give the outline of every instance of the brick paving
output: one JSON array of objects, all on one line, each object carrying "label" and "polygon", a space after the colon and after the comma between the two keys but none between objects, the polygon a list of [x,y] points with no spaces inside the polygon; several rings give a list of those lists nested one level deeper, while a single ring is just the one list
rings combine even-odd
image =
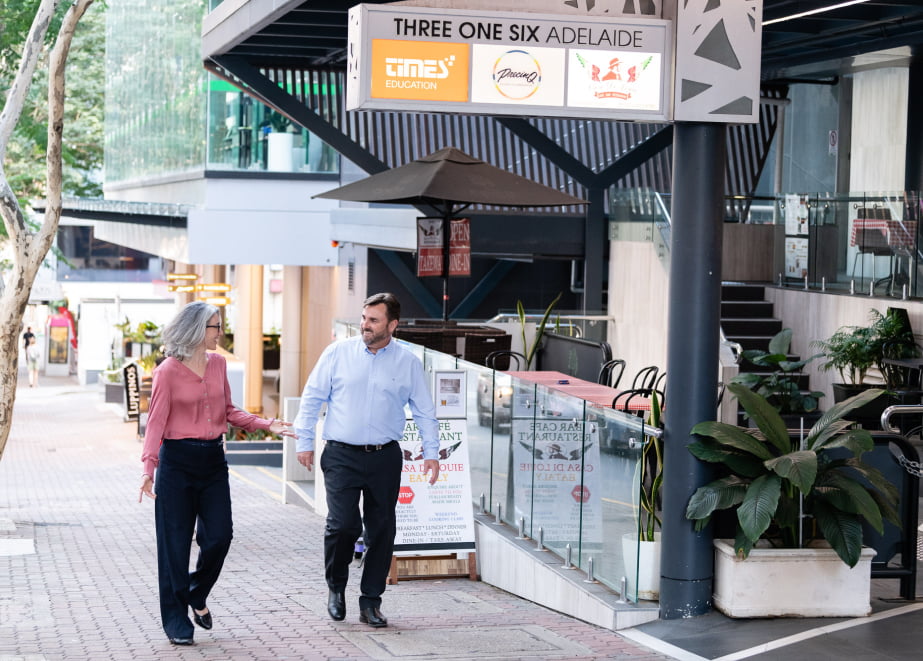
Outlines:
[{"label": "brick paving", "polygon": [[[98,386],[81,387],[69,379],[44,378],[38,388],[19,387],[10,438],[0,465],[0,550],[34,539],[35,553],[0,556],[0,661],[32,661],[66,659],[240,659],[329,659],[339,661],[403,658],[434,659],[660,659],[664,657],[617,634],[525,601],[481,582],[458,579],[402,582],[385,592],[383,608],[392,626],[375,631],[357,622],[355,575],[347,592],[347,620],[336,624],[326,616],[322,558],[322,519],[304,508],[283,504],[255,480],[231,476],[235,537],[225,568],[209,602],[216,623],[213,631],[196,630],[196,646],[181,649],[169,645],[159,623],[152,502],[137,503],[141,447],[135,436],[135,424],[122,422],[117,406],[105,403]],[[478,643],[489,639],[506,642],[486,653]],[[440,640],[466,640],[450,649],[440,649]]]}]

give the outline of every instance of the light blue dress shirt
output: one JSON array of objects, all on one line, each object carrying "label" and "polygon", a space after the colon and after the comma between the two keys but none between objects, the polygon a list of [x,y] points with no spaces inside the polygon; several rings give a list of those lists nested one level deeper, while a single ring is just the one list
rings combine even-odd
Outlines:
[{"label": "light blue dress shirt", "polygon": [[322,434],[325,439],[356,445],[381,444],[402,438],[405,425],[405,404],[409,406],[422,440],[424,459],[437,459],[439,448],[438,424],[434,404],[423,368],[419,359],[392,339],[390,343],[373,354],[359,336],[333,343],[325,349],[310,375],[303,391],[298,414],[292,426],[297,436],[296,448],[298,452],[314,450],[315,428],[323,403],[328,405]]}]

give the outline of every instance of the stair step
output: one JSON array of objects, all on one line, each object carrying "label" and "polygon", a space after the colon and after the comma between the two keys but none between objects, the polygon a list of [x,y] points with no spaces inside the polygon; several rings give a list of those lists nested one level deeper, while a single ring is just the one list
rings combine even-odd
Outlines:
[{"label": "stair step", "polygon": [[765,295],[765,287],[757,285],[729,284],[723,284],[721,288],[721,301],[764,301]]},{"label": "stair step", "polygon": [[726,337],[735,336],[767,336],[772,337],[782,330],[782,321],[777,319],[729,318],[722,317],[720,321],[721,328],[724,332]]},{"label": "stair step", "polygon": [[768,344],[774,335],[735,335],[731,336],[726,334],[726,339],[733,342],[739,343],[744,350],[752,349],[758,349],[768,351]]},{"label": "stair step", "polygon": [[772,318],[774,313],[773,304],[767,301],[722,301],[720,308],[721,317],[725,318]]}]

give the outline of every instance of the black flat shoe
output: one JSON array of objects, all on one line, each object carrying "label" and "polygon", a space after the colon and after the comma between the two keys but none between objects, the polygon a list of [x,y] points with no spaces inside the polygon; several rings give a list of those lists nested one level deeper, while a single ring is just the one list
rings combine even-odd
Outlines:
[{"label": "black flat shoe", "polygon": [[194,644],[194,641],[192,637],[184,638],[173,638],[169,638],[169,642],[174,645],[190,646]]},{"label": "black flat shoe", "polygon": [[208,630],[212,629],[213,625],[212,615],[209,611],[204,614],[198,614],[194,608],[193,611],[193,619],[196,625],[197,625],[204,629]]},{"label": "black flat shoe", "polygon": [[388,623],[386,618],[382,614],[378,608],[365,608],[360,611],[359,621],[374,628],[388,627]]},{"label": "black flat shoe", "polygon": [[332,620],[337,621],[341,621],[346,617],[345,598],[345,594],[341,591],[330,590],[328,596],[328,602],[327,607],[328,613]]}]

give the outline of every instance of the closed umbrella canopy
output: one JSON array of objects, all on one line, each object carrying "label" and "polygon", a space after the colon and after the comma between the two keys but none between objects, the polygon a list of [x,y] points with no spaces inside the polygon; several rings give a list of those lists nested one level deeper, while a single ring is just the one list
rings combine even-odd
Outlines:
[{"label": "closed umbrella canopy", "polygon": [[560,206],[587,204],[586,201],[493,166],[452,147],[448,147],[409,163],[371,176],[367,178],[314,196],[322,198],[364,202],[403,204],[425,204],[438,209],[451,209],[456,205],[482,204],[500,206],[531,207]]},{"label": "closed umbrella canopy", "polygon": [[586,201],[493,166],[452,147],[448,147],[421,158],[313,197],[361,202],[418,205],[427,205],[438,211],[443,218],[443,270],[443,321],[448,319],[448,287],[449,233],[446,228],[452,216],[473,203],[497,206],[532,207],[583,205]]}]

